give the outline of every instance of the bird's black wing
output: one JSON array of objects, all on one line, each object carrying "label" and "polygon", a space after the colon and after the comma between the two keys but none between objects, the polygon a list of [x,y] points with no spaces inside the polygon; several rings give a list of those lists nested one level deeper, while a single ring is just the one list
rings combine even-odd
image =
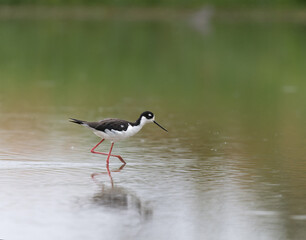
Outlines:
[{"label": "bird's black wing", "polygon": [[96,129],[96,130],[105,132],[106,129],[110,130],[125,131],[126,131],[130,123],[127,121],[119,119],[105,119],[98,122],[87,122],[87,125],[92,128]]}]

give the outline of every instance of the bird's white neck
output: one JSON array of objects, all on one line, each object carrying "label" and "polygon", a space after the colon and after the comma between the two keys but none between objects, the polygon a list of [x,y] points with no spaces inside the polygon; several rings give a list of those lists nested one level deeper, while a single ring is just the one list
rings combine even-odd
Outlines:
[{"label": "bird's white neck", "polygon": [[143,116],[142,116],[138,125],[139,126],[142,128],[145,124],[149,123],[154,121],[154,118],[149,120],[145,117]]}]

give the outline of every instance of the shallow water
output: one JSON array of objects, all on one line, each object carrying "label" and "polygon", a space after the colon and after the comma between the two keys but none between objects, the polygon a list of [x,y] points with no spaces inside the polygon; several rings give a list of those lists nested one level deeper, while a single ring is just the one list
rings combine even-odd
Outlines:
[{"label": "shallow water", "polygon": [[[0,239],[113,239],[255,239],[303,239],[306,234],[306,169],[304,149],[306,133],[305,91],[306,87],[304,79],[306,58],[302,53],[305,49],[306,34],[302,26],[270,24],[236,24],[214,23],[205,35],[186,23],[140,22],[50,21],[0,21],[1,30],[0,149]],[[91,120],[113,117],[135,120],[143,110],[152,110],[156,115],[156,120],[170,131],[165,132],[154,125],[146,125],[140,133],[126,141],[116,143],[113,152],[123,157],[128,164],[121,169],[121,161],[112,157],[108,170],[105,164],[106,157],[89,153],[90,149],[100,140],[85,128],[68,122],[69,117]],[[110,144],[104,142],[98,150],[107,152]]]}]

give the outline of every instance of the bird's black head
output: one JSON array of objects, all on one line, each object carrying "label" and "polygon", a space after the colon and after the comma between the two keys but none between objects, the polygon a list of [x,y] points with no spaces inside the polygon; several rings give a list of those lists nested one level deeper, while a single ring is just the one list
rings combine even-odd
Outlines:
[{"label": "bird's black head", "polygon": [[154,114],[153,113],[149,111],[146,111],[142,113],[140,117],[144,117],[149,120],[154,119]]},{"label": "bird's black head", "polygon": [[166,131],[167,131],[167,130],[155,121],[155,117],[153,113],[149,111],[146,111],[142,113],[138,121],[139,121],[139,123],[143,122],[144,124],[146,123],[153,122],[161,128]]}]

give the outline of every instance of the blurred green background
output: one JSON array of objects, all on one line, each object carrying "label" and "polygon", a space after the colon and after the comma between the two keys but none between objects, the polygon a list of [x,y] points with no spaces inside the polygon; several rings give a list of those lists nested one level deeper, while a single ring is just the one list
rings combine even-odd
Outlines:
[{"label": "blurred green background", "polygon": [[[70,184],[75,182],[76,192],[71,195],[84,197],[80,186],[91,186],[88,176],[93,170],[90,164],[96,159],[96,168],[100,170],[104,163],[87,152],[97,142],[97,138],[69,123],[68,117],[92,120],[114,117],[135,121],[141,112],[149,110],[155,113],[157,121],[170,131],[167,135],[152,126],[145,128],[138,136],[120,144],[116,150],[128,157],[128,166],[115,178],[127,177],[120,183],[153,203],[155,223],[168,223],[149,227],[155,232],[172,229],[172,240],[189,223],[195,235],[216,239],[223,230],[223,239],[237,239],[237,232],[245,232],[249,239],[300,239],[305,236],[306,176],[305,162],[306,116],[306,43],[306,12],[303,7],[306,1],[296,0],[253,1],[231,0],[201,1],[197,0],[125,1],[8,1],[2,0],[0,8],[0,159],[4,165],[2,173],[3,207],[11,218],[11,234],[16,234],[15,218],[24,207],[19,201],[32,203],[32,188],[24,188],[24,192],[15,192],[16,198],[10,199],[12,181],[22,189],[23,175],[12,175],[16,166],[31,176],[35,173],[47,184],[42,186],[48,193],[50,185],[33,165],[24,170],[26,163],[37,162],[46,168],[46,172],[69,192]],[[62,219],[61,210],[55,207],[54,214],[43,214],[47,218]],[[89,213],[87,227],[73,228],[73,232],[85,229],[91,234],[92,219]],[[34,196],[45,210],[46,200],[38,190]],[[50,199],[62,205],[62,193]],[[172,226],[172,219],[181,221],[182,225]],[[71,198],[66,198],[67,207],[71,205]],[[214,231],[208,232],[202,225],[210,227]],[[59,161],[70,167],[62,169]],[[78,177],[82,169],[86,178]],[[74,166],[77,161],[88,165]],[[78,180],[71,180],[71,171]],[[36,229],[41,227],[27,220]],[[53,224],[46,224],[54,233]],[[150,231],[146,235],[156,240]],[[172,207],[170,212],[165,202]],[[48,167],[51,162],[55,169]],[[117,219],[121,223],[121,213]],[[52,190],[59,189],[57,184]]]},{"label": "blurred green background", "polygon": [[176,6],[185,7],[193,7],[200,6],[204,4],[210,4],[218,6],[242,6],[240,5],[249,6],[260,6],[265,5],[269,6],[282,5],[298,5],[305,4],[305,0],[250,0],[246,1],[242,0],[114,0],[116,1],[108,0],[54,0],[2,0],[1,3],[6,4],[44,4],[57,5],[61,4],[66,5],[72,4],[70,5],[81,4],[88,5],[99,4],[121,6],[167,6],[178,7]]}]

